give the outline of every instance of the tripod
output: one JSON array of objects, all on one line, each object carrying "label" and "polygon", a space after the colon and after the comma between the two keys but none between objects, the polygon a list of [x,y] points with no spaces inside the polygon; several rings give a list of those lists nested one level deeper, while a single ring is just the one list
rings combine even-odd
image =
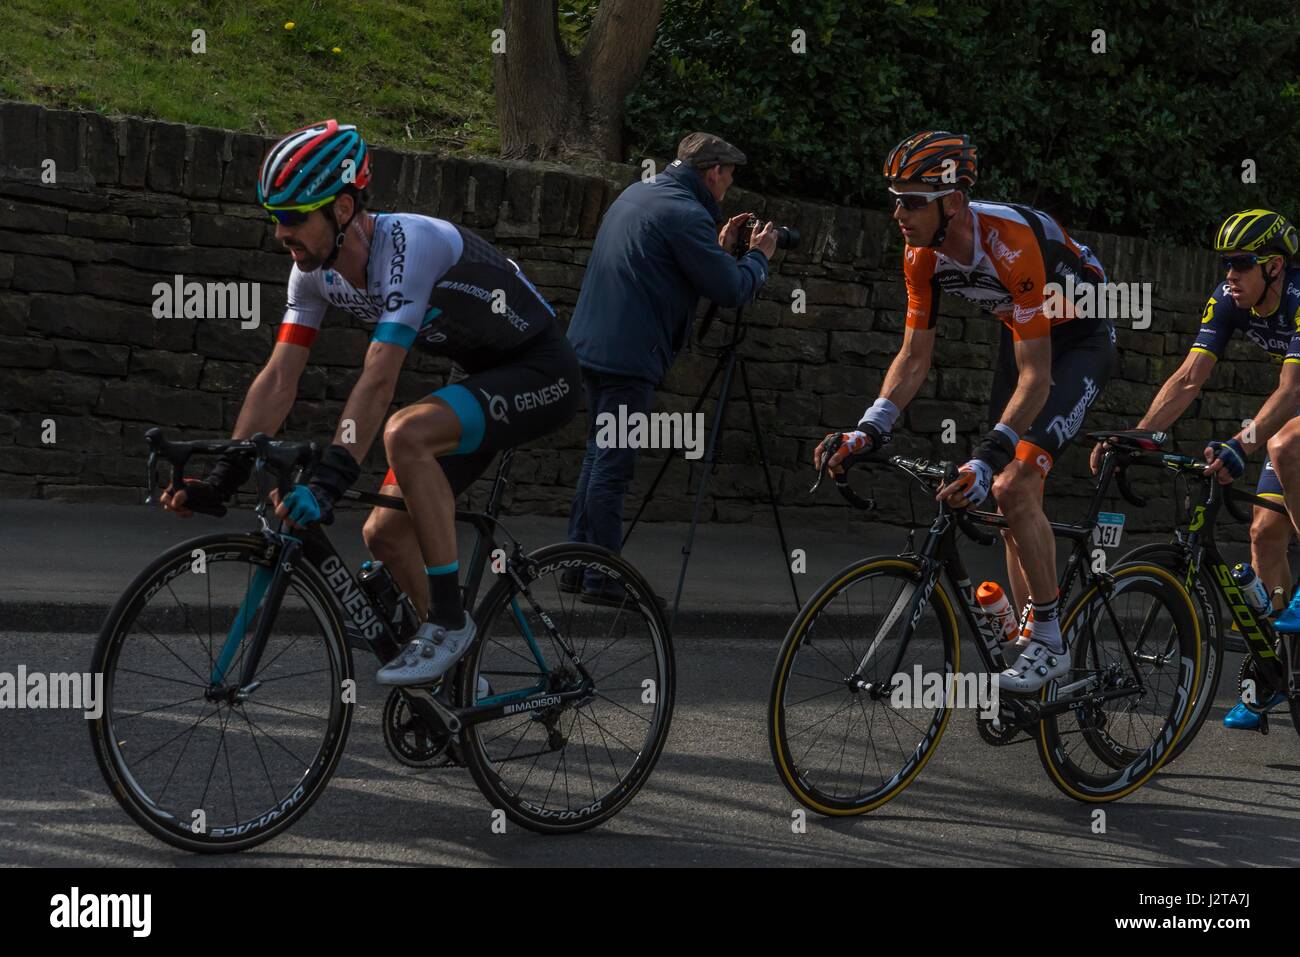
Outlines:
[{"label": "tripod", "polygon": [[[711,472],[729,401],[737,367],[750,413],[751,432],[758,450],[778,534],[783,563],[789,577],[796,608],[801,606],[773,484],[772,478],[747,372],[746,360],[737,353],[746,333],[742,307],[738,307],[730,341],[721,347],[713,369],[690,414],[699,413],[716,380],[722,378],[712,424],[702,462],[703,470],[695,495],[689,531],[682,552],[683,557],[676,589],[670,621],[670,630],[674,628],[705,492]],[[670,455],[664,461],[623,538],[624,548],[645,509],[651,501],[672,460]],[[718,308],[715,302],[702,321],[697,341],[705,335]]]}]

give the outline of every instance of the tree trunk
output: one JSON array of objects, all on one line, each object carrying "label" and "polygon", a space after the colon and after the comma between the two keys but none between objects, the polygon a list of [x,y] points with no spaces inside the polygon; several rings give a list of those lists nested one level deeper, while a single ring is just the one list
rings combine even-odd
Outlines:
[{"label": "tree trunk", "polygon": [[558,149],[568,120],[568,57],[563,48],[558,29],[557,0],[504,0],[502,22],[505,33],[505,53],[495,54],[494,70],[495,90],[502,156],[507,158],[532,159],[554,154]]},{"label": "tree trunk", "polygon": [[582,51],[575,59],[565,52],[558,30],[558,0],[503,0],[503,23],[507,52],[497,55],[494,67],[497,109],[503,157],[524,159],[559,158],[574,154],[594,155],[614,162],[622,160],[622,101],[640,77],[649,56],[662,10],[662,0],[602,0]]},{"label": "tree trunk", "polygon": [[662,0],[602,0],[578,61],[581,75],[585,81],[583,109],[571,115],[580,122],[570,124],[568,143],[570,147],[614,161],[622,161],[622,109],[624,99],[640,78],[650,54],[662,11]]}]

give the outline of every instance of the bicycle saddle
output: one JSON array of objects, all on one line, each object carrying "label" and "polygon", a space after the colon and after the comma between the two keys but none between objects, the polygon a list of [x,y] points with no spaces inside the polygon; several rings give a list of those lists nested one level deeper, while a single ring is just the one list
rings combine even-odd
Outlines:
[{"label": "bicycle saddle", "polygon": [[1101,430],[1086,433],[1087,437],[1095,442],[1103,442],[1108,440],[1117,447],[1139,451],[1157,451],[1162,449],[1169,438],[1168,433],[1142,430]]}]

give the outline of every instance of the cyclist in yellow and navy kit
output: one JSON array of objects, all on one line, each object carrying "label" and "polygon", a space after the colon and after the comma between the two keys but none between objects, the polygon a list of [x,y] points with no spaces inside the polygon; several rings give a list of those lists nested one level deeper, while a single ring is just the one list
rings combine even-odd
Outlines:
[{"label": "cyclist in yellow and navy kit", "polygon": [[[1300,408],[1300,265],[1291,265],[1300,245],[1296,229],[1280,214],[1272,210],[1252,209],[1233,214],[1219,227],[1214,248],[1222,255],[1226,276],[1206,302],[1197,336],[1180,368],[1165,382],[1136,428],[1163,431],[1169,429],[1198,395],[1236,332],[1266,351],[1280,367],[1278,384],[1245,429],[1227,440],[1210,442],[1205,452],[1211,470],[1225,485],[1244,474],[1246,455],[1266,444],[1268,453],[1255,493],[1281,502],[1285,493],[1274,464],[1285,447],[1297,448],[1300,431],[1287,432]],[[1291,579],[1286,552],[1294,530],[1287,516],[1257,507],[1251,525],[1252,562],[1263,583],[1272,590],[1275,610],[1284,602]],[[1228,728],[1257,728],[1260,717],[1239,704],[1224,720]],[[1300,494],[1300,471],[1293,466],[1293,488]],[[1093,471],[1100,466],[1101,446],[1093,450]]]}]

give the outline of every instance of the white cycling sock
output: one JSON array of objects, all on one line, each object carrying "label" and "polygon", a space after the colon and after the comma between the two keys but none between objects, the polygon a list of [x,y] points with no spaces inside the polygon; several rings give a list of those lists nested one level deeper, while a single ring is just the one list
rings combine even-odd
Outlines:
[{"label": "white cycling sock", "polygon": [[1059,595],[1046,603],[1033,602],[1030,620],[1031,637],[1040,642],[1056,653],[1062,653],[1064,649],[1058,618]]}]

